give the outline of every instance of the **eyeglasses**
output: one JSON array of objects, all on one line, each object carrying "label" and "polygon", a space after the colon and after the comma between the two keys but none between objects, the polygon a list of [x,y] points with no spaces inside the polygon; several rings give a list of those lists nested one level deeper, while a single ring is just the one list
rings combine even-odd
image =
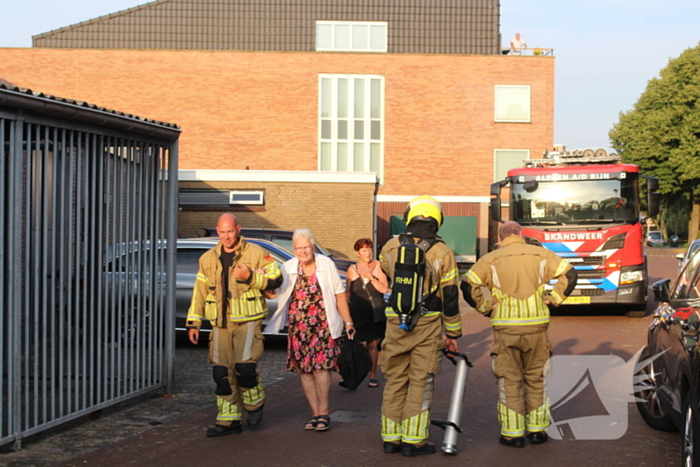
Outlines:
[{"label": "eyeglasses", "polygon": [[308,251],[312,249],[314,247],[310,246],[305,246],[303,247],[293,247],[294,251]]}]

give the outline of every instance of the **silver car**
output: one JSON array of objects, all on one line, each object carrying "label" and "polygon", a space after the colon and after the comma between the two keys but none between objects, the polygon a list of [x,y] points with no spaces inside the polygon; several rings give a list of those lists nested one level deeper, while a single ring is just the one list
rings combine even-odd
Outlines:
[{"label": "silver car", "polygon": [[[199,259],[205,252],[218,244],[219,240],[215,238],[202,237],[189,239],[178,239],[177,244],[176,269],[176,331],[182,331],[187,330],[185,326],[199,264]],[[265,248],[279,265],[292,258],[293,254],[273,243],[266,240],[245,238],[248,242],[256,244]],[[277,309],[277,298],[267,299],[268,311],[268,316],[263,323],[266,324],[270,317]],[[211,329],[209,321],[203,320],[201,331],[207,332]],[[286,329],[282,329],[279,334],[286,334]]]},{"label": "silver car", "polygon": [[678,270],[680,275],[680,273],[693,255],[700,247],[700,239],[691,242],[687,249],[684,253],[680,253],[675,256],[679,261]]}]

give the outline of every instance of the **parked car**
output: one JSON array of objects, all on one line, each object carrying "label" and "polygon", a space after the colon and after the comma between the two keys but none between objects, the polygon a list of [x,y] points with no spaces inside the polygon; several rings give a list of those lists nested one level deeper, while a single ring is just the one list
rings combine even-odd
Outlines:
[{"label": "parked car", "polygon": [[666,279],[655,283],[652,289],[658,304],[648,331],[647,345],[641,353],[636,367],[641,369],[635,376],[638,411],[649,426],[662,431],[681,431],[682,466],[700,467],[700,454],[693,456],[694,446],[700,447],[700,367],[699,342],[700,330],[700,255],[691,255],[672,288],[670,279]]},{"label": "parked car", "polygon": [[646,246],[665,246],[665,241],[663,235],[661,231],[649,231],[646,236],[645,240]]},{"label": "parked car", "polygon": [[678,266],[679,270],[679,275],[685,265],[693,255],[700,247],[700,239],[692,241],[684,253],[680,253],[675,256],[680,261]]},{"label": "parked car", "polygon": [[[264,239],[272,242],[291,252],[293,251],[292,241],[293,231],[289,230],[265,229],[241,228],[241,235],[247,238],[255,238]],[[319,244],[316,244],[316,253],[330,257],[339,271],[345,271],[355,263],[352,261],[336,258]],[[217,237],[216,228],[202,228],[206,237]]]}]

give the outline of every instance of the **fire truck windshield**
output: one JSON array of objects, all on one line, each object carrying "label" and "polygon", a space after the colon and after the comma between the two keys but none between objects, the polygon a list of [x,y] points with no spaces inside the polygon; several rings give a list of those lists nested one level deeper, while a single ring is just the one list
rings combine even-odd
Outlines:
[{"label": "fire truck windshield", "polygon": [[637,176],[620,179],[563,181],[541,181],[515,182],[511,184],[511,195],[510,206],[512,219],[524,225],[546,224],[567,225],[605,223],[627,223],[639,221],[639,204],[637,188]]}]

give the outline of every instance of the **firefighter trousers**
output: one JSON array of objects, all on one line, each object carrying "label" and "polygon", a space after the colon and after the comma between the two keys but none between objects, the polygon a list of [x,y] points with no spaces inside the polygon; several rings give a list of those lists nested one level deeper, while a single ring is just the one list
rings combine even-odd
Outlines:
[{"label": "firefighter trousers", "polygon": [[265,396],[256,363],[263,357],[264,341],[262,330],[262,319],[240,323],[227,322],[227,328],[213,327],[210,337],[209,354],[209,361],[213,366],[213,377],[216,384],[215,392],[218,410],[216,424],[225,426],[229,426],[235,422],[240,422],[243,409],[250,412],[260,408],[264,405]]},{"label": "firefighter trousers", "polygon": [[549,409],[544,390],[545,376],[548,372],[551,349],[546,328],[528,334],[528,326],[522,326],[522,334],[500,332],[494,327],[494,344],[492,352],[492,369],[498,380],[499,399],[497,406],[502,435],[508,437],[517,437],[524,436],[526,432],[545,431],[549,425]]},{"label": "firefighter trousers", "polygon": [[426,444],[430,422],[430,406],[432,399],[434,384],[434,378],[440,371],[445,342],[442,336],[442,321],[440,315],[422,317],[412,331],[399,330],[398,318],[388,317],[386,336],[382,344],[381,365],[386,377],[386,384],[383,395],[381,436],[384,442],[415,444],[419,447]]}]

